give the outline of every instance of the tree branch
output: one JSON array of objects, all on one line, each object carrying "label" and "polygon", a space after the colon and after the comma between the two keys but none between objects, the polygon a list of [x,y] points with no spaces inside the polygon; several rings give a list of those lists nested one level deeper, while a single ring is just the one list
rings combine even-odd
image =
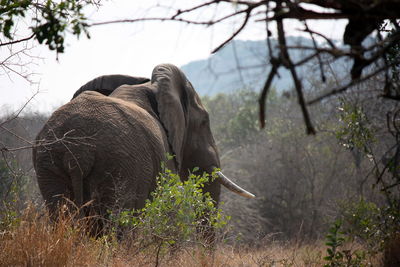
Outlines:
[{"label": "tree branch", "polygon": [[21,39],[7,42],[3,43],[0,40],[0,46],[12,45],[15,44],[27,41],[35,37],[36,33],[34,33],[28,37]]},{"label": "tree branch", "polygon": [[345,92],[346,90],[353,86],[370,79],[371,78],[375,76],[379,73],[385,70],[394,64],[390,64],[392,65],[386,65],[379,68],[373,72],[361,78],[355,80],[351,80],[350,82],[343,86],[330,90],[329,92],[322,95],[313,99],[313,100],[307,102],[308,105],[312,105],[317,103],[321,101],[326,98],[333,96],[337,94]]},{"label": "tree branch", "polygon": [[262,130],[265,126],[265,117],[266,101],[269,90],[272,82],[277,70],[279,64],[280,63],[271,58],[272,67],[269,74],[259,98],[259,117],[260,127]]},{"label": "tree branch", "polygon": [[244,28],[247,24],[249,20],[251,14],[252,8],[249,8],[246,12],[246,16],[243,22],[239,28],[225,41],[216,48],[211,52],[213,54],[220,50],[223,47],[237,36]]}]

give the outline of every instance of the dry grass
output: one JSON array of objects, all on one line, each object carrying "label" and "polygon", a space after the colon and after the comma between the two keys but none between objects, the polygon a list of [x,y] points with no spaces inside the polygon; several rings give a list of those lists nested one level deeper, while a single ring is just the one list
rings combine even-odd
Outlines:
[{"label": "dry grass", "polygon": [[96,241],[88,238],[81,227],[77,226],[70,218],[64,218],[55,223],[50,223],[46,216],[40,216],[33,207],[29,207],[24,213],[19,222],[14,226],[10,227],[1,233],[0,238],[0,266],[81,266],[88,265],[96,255],[100,248]]},{"label": "dry grass", "polygon": [[[113,238],[94,239],[87,236],[82,223],[76,223],[70,218],[63,218],[57,223],[51,223],[45,215],[40,216],[34,208],[30,207],[26,211],[17,224],[0,233],[0,266],[192,266],[284,266],[322,266],[326,263],[323,259],[326,249],[322,242],[309,245],[302,245],[284,244],[276,242],[271,242],[258,248],[253,248],[241,246],[217,245],[214,252],[195,245],[165,252],[157,258],[157,248],[153,246],[145,248],[137,246],[134,242],[118,242]],[[380,266],[378,258],[372,266]]]}]

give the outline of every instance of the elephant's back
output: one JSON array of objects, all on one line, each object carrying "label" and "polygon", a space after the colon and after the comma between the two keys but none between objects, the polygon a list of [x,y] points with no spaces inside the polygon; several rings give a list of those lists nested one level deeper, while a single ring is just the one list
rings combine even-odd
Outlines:
[{"label": "elephant's back", "polygon": [[[135,104],[114,98],[106,97],[96,92],[84,92],[78,97],[58,109],[54,112],[38,135],[37,140],[46,140],[47,143],[63,139],[68,141],[71,146],[75,144],[82,148],[86,146],[95,147],[100,159],[104,152],[113,155],[134,156],[133,153],[138,154],[134,157],[140,160],[139,155],[150,156],[154,156],[163,152],[168,152],[169,145],[163,128],[159,121],[145,110]],[[64,144],[57,145],[65,149],[65,141]],[[147,158],[143,160],[152,160]]]},{"label": "elephant's back", "polygon": [[[164,159],[169,146],[162,126],[155,118],[143,109],[133,104],[113,98],[107,97],[95,92],[85,92],[54,112],[39,134],[36,140],[43,140],[48,146],[41,146],[34,153],[34,157],[39,157],[42,162],[51,160],[58,173],[64,173],[71,176],[71,170],[75,170],[77,175],[82,175],[89,182],[88,186],[92,194],[96,192],[102,192],[103,196],[90,196],[98,198],[107,198],[107,190],[97,190],[102,188],[114,186],[122,188],[121,194],[130,195],[139,199],[147,198],[147,196],[137,197],[138,193],[147,195],[155,185],[154,180],[160,169],[160,164]],[[135,207],[140,207],[144,203],[134,204]],[[43,164],[38,163],[36,168],[41,168]],[[130,199],[129,203],[136,202]],[[114,195],[110,191],[108,195]]]},{"label": "elephant's back", "polygon": [[56,110],[48,120],[38,135],[37,140],[49,137],[49,130],[51,136],[55,133],[76,135],[74,133],[79,132],[88,136],[102,134],[102,138],[112,137],[116,138],[124,136],[131,135],[137,139],[144,138],[144,133],[151,133],[151,136],[147,136],[147,141],[164,142],[161,137],[164,133],[161,125],[156,118],[155,118],[145,110],[135,104],[114,98],[108,97],[96,92],[89,91],[83,93],[78,97]]}]

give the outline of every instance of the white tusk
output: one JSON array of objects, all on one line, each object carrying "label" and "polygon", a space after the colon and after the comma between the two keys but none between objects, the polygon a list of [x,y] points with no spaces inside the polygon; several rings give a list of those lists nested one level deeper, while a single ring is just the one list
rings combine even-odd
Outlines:
[{"label": "white tusk", "polygon": [[233,192],[238,194],[244,197],[249,198],[255,198],[255,195],[245,190],[236,184],[224,175],[222,172],[219,171],[215,173],[219,176],[220,180],[219,180],[221,184],[225,186],[225,187]]}]

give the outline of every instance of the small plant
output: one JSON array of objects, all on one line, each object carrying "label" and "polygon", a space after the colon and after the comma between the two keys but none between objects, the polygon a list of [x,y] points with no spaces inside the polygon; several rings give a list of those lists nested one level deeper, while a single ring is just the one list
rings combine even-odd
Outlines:
[{"label": "small plant", "polygon": [[16,162],[7,163],[4,159],[0,159],[0,231],[16,226],[20,220],[20,203],[23,198],[24,188],[26,181],[26,177],[20,173],[16,171],[17,167]]},{"label": "small plant", "polygon": [[[135,229],[135,235],[142,246],[155,245],[159,248],[167,246],[177,247],[185,243],[195,243],[203,241],[202,238],[210,231],[220,229],[225,226],[229,217],[221,214],[221,210],[215,207],[215,203],[209,194],[203,192],[204,185],[216,177],[215,173],[210,175],[206,174],[200,175],[190,174],[186,181],[181,181],[180,177],[169,170],[163,165],[163,171],[157,179],[157,186],[155,190],[151,195],[151,200],[147,200],[144,208],[140,210],[127,210],[111,216],[113,221],[120,227]],[[197,172],[196,168],[193,172]]]},{"label": "small plant", "polygon": [[339,251],[339,249],[343,244],[345,240],[342,236],[342,234],[339,230],[342,224],[340,220],[338,220],[330,227],[329,232],[326,237],[327,241],[325,244],[328,246],[327,250],[327,254],[328,254],[324,259],[330,263],[327,264],[323,266],[326,267],[341,266],[340,262],[342,261],[344,257],[343,253]]},{"label": "small plant", "polygon": [[327,241],[325,244],[328,246],[327,251],[328,255],[323,259],[329,262],[323,266],[326,267],[355,267],[368,266],[365,262],[366,256],[366,252],[359,250],[352,251],[343,249],[343,244],[344,246],[346,240],[344,234],[341,230],[342,224],[342,220],[336,220],[329,230],[329,232],[326,237]]},{"label": "small plant", "polygon": [[371,202],[361,199],[360,201],[356,202],[345,203],[342,208],[343,224],[345,231],[349,238],[356,239],[364,243],[371,252],[378,250],[381,242],[384,238],[384,231],[381,219],[380,219],[382,211],[377,205]]},{"label": "small plant", "polygon": [[358,202],[352,203],[344,205],[343,220],[344,231],[350,240],[356,240],[362,243],[365,249],[366,254],[372,257],[380,254],[381,253],[387,254],[388,250],[397,239],[400,222],[400,216],[398,206],[387,206],[379,207],[375,204],[362,199]]}]

